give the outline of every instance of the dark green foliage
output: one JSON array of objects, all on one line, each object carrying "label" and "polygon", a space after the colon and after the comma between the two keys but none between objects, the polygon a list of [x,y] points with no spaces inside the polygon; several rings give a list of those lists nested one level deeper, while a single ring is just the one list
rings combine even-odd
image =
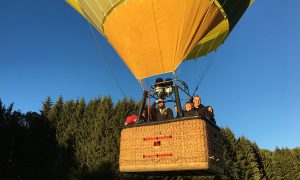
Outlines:
[{"label": "dark green foliage", "polygon": [[51,125],[55,128],[56,128],[58,124],[59,124],[61,120],[61,116],[63,109],[63,98],[61,97],[60,96],[58,100],[51,109],[47,116],[47,118],[48,118]]},{"label": "dark green foliage", "polygon": [[[39,113],[31,112],[24,114],[18,111],[12,111],[14,105],[10,105],[7,109],[1,105],[0,109],[2,109],[0,117],[4,117],[4,120],[0,127],[0,173],[0,179],[43,179],[46,173],[50,172],[49,168],[54,164],[57,150],[55,144],[56,144],[55,135],[50,129],[49,122],[43,118]],[[47,177],[51,179],[52,172]]]},{"label": "dark green foliage", "polygon": [[286,148],[282,149],[277,148],[274,152],[267,150],[260,150],[256,143],[251,142],[246,138],[242,136],[237,139],[234,136],[234,135],[229,128],[221,129],[223,137],[224,156],[225,172],[225,176],[222,176],[222,179],[300,179],[300,170],[299,166],[300,162],[300,148],[296,148],[291,150]]},{"label": "dark green foliage", "polygon": [[264,175],[265,178],[266,176],[266,179],[274,179],[274,172],[272,166],[272,152],[268,150],[260,150],[259,152],[261,156],[261,162]]},{"label": "dark green foliage", "polygon": [[43,104],[41,111],[40,109],[41,116],[43,116],[43,118],[48,118],[49,116],[49,114],[53,104],[51,100],[50,96],[48,96],[45,101],[46,102],[41,103]]},{"label": "dark green foliage", "polygon": [[96,98],[87,102],[83,99],[63,101],[62,96],[53,104],[51,98],[47,97],[40,110],[40,114],[33,112],[28,112],[24,114],[18,111],[13,111],[13,103],[6,108],[0,101],[0,179],[131,179],[151,179],[180,180],[184,179],[188,180],[217,179],[300,179],[300,148],[296,148],[291,150],[286,148],[277,148],[273,151],[259,149],[256,143],[250,141],[244,137],[239,137],[237,140],[232,132],[229,128],[221,129],[223,137],[224,147],[224,157],[225,171],[224,175],[219,177],[209,176],[196,177],[190,176],[166,177],[123,174],[119,173],[118,168],[120,130],[127,116],[137,114],[138,110],[138,103],[131,99],[126,99],[120,100],[114,105],[110,97]]},{"label": "dark green foliage", "polygon": [[237,144],[236,139],[234,136],[234,135],[229,128],[224,128],[226,129],[221,129],[221,131],[223,139],[223,147],[224,151],[223,155],[225,168],[225,173],[224,173],[228,178],[233,179],[239,179],[239,169],[240,171],[237,161],[236,148]]},{"label": "dark green foliage", "polygon": [[277,147],[273,153],[272,156],[272,160],[274,176],[275,179],[300,179],[300,163],[298,158],[297,160],[297,157],[295,153],[287,148],[282,148],[282,149]]},{"label": "dark green foliage", "polygon": [[260,167],[258,162],[258,158],[257,157],[250,141],[246,138],[242,136],[237,141],[236,151],[238,164],[240,168],[239,173],[240,179],[262,179],[263,175],[262,175]]}]

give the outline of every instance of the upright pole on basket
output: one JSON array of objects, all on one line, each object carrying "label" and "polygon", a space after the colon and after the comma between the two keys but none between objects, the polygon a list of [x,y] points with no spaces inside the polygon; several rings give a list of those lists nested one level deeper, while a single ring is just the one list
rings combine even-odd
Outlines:
[{"label": "upright pole on basket", "polygon": [[141,117],[145,106],[147,95],[148,97],[148,93],[145,89],[143,92],[143,95],[141,105],[139,111],[137,123],[138,121],[139,123],[142,118]]},{"label": "upright pole on basket", "polygon": [[174,86],[174,90],[175,96],[176,104],[178,111],[179,117],[182,117],[182,112],[180,98],[179,96],[178,85],[176,85]]}]

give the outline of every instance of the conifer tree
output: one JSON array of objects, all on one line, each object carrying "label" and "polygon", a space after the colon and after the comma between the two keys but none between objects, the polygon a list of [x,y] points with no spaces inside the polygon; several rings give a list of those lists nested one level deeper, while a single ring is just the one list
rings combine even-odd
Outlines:
[{"label": "conifer tree", "polygon": [[[28,112],[24,114],[19,111],[13,111],[13,103],[7,108],[0,102],[0,179],[42,179],[47,174],[48,179],[175,179],[216,179],[216,177],[210,176],[201,177],[183,176],[173,177],[135,176],[119,173],[118,169],[120,130],[123,128],[126,117],[138,113],[138,104],[132,99],[127,99],[119,100],[114,107],[110,97],[96,98],[89,101],[87,106],[84,99],[71,100],[64,102],[61,96],[52,107],[51,97],[47,97],[41,109],[41,115],[34,112]],[[235,179],[300,179],[300,148],[291,149],[285,148],[276,148],[275,151],[261,150],[255,142],[251,142],[246,138],[242,136],[237,139],[229,128],[221,129],[223,138],[225,174],[222,178]],[[29,127],[22,124],[24,120],[29,123]],[[51,123],[51,129],[47,122]]]},{"label": "conifer tree", "polygon": [[0,148],[0,177],[6,178],[9,166],[8,161],[10,152],[9,152],[10,150],[8,146],[9,145],[8,142],[9,140],[7,134],[7,128],[5,125],[5,118],[6,120],[5,114],[6,110],[4,104],[3,106],[2,102],[0,98]]},{"label": "conifer tree", "polygon": [[263,176],[259,168],[258,160],[257,159],[253,149],[251,143],[248,139],[243,136],[241,136],[237,141],[236,151],[238,163],[240,168],[240,179],[262,179]]},{"label": "conifer tree", "polygon": [[99,139],[97,135],[97,131],[99,130],[99,126],[97,125],[96,110],[98,106],[99,101],[101,101],[101,99],[97,99],[97,100],[90,101],[87,106],[85,112],[85,116],[86,118],[81,120],[78,124],[78,131],[76,139],[76,147],[75,154],[76,160],[78,164],[81,169],[86,169],[90,171],[94,169],[98,166],[101,165],[99,164],[101,163],[95,164],[95,159],[98,159],[100,163],[101,162],[100,155],[98,154],[99,150]]},{"label": "conifer tree", "polygon": [[0,125],[1,127],[5,120],[5,110],[6,112],[5,107],[2,103],[1,98],[0,101]]},{"label": "conifer tree", "polygon": [[237,163],[236,146],[236,140],[234,136],[234,135],[229,128],[228,128],[223,129],[222,127],[221,131],[223,139],[223,147],[224,151],[223,156],[224,159],[225,173],[224,173],[228,178],[233,179],[239,179],[239,174],[240,170]]},{"label": "conifer tree", "polygon": [[[296,158],[298,163],[299,162],[300,164],[300,147],[298,147],[293,149],[292,150],[292,151]],[[300,171],[299,170],[299,172],[300,172]]]},{"label": "conifer tree", "polygon": [[61,119],[61,114],[63,110],[63,100],[62,96],[60,96],[56,103],[55,103],[51,109],[49,114],[48,117],[51,125],[55,127],[57,127],[58,124]]},{"label": "conifer tree", "polygon": [[94,171],[101,166],[101,164],[103,161],[104,151],[104,147],[103,140],[105,139],[104,135],[106,120],[103,116],[104,116],[106,107],[103,106],[103,98],[98,98],[88,103],[85,116],[86,118],[79,123],[79,127],[78,135],[76,139],[76,153],[75,151],[77,161],[79,164],[80,168],[85,169],[89,171]]},{"label": "conifer tree", "polygon": [[73,152],[73,148],[68,141],[67,142],[68,138],[66,135],[67,134],[64,129],[66,124],[66,120],[67,122],[69,120],[62,117],[68,115],[68,113],[66,113],[64,102],[62,97],[59,97],[59,98],[53,106],[50,111],[49,116],[49,120],[51,127],[55,129],[56,138],[58,145],[57,156],[53,165],[53,171],[55,171],[55,176],[65,179],[68,177],[72,169],[76,168]]},{"label": "conifer tree", "polygon": [[42,109],[40,110],[41,116],[45,118],[49,118],[49,114],[51,110],[53,104],[49,95],[44,102],[42,104]]},{"label": "conifer tree", "polygon": [[60,145],[62,145],[62,147],[69,148],[73,147],[75,142],[74,142],[76,134],[77,126],[76,117],[76,113],[75,104],[73,100],[71,100],[65,102],[62,109],[61,115],[60,115],[56,130],[57,139]]},{"label": "conifer tree", "polygon": [[114,151],[116,150],[117,146],[114,142],[114,133],[113,135],[114,130],[113,126],[115,123],[113,118],[114,109],[112,101],[110,97],[104,97],[102,103],[103,109],[103,117],[102,117],[105,123],[104,133],[104,138],[102,141],[102,142],[104,146],[104,160],[112,162],[114,159]]},{"label": "conifer tree", "polygon": [[266,179],[274,179],[274,170],[272,168],[272,152],[268,150],[259,150],[261,155],[262,164],[264,172],[264,177],[265,175]]},{"label": "conifer tree", "polygon": [[8,107],[5,112],[5,116],[7,117],[11,115],[13,109],[14,103],[11,103]]},{"label": "conifer tree", "polygon": [[274,177],[276,178],[274,179],[300,179],[299,168],[299,161],[297,161],[297,157],[287,148],[283,148],[281,149],[277,147],[276,148],[272,156],[273,160],[273,168],[275,173]]},{"label": "conifer tree", "polygon": [[256,162],[257,160],[259,170],[261,175],[262,175],[262,179],[268,179],[266,175],[266,171],[265,171],[263,162],[262,155],[257,144],[255,142],[251,142],[251,146],[253,150],[253,152],[255,156]]}]

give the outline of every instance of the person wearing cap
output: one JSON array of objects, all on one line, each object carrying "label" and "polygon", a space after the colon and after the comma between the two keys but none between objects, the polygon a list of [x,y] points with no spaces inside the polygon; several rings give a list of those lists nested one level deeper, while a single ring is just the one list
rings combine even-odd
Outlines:
[{"label": "person wearing cap", "polygon": [[[173,119],[174,117],[173,118],[173,113],[171,109],[167,107],[165,107],[165,103],[163,99],[159,99],[153,103],[151,107],[151,114],[153,118],[154,121],[160,121],[164,120]],[[157,108],[156,106],[157,104]]]},{"label": "person wearing cap", "polygon": [[207,109],[202,103],[201,105],[201,100],[200,96],[197,95],[193,97],[193,101],[194,109],[195,110],[197,111],[200,117],[201,118],[205,118],[205,116]]}]

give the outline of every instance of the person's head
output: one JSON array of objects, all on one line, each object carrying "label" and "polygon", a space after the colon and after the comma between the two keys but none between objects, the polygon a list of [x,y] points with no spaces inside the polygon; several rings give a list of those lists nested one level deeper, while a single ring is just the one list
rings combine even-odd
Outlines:
[{"label": "person's head", "polygon": [[212,113],[213,113],[213,108],[211,106],[207,106],[207,110]]},{"label": "person's head", "polygon": [[185,109],[186,111],[190,111],[192,108],[192,103],[190,102],[186,102],[185,105]]},{"label": "person's head", "polygon": [[157,101],[158,105],[159,108],[163,108],[165,105],[164,101],[161,99],[160,99]]},{"label": "person's head", "polygon": [[207,106],[207,110],[209,114],[213,117],[216,115],[214,115],[214,111],[213,108],[211,106]]},{"label": "person's head", "polygon": [[174,107],[174,111],[177,112],[178,112],[178,109],[176,104]]},{"label": "person's head", "polygon": [[200,96],[197,95],[193,97],[193,103],[195,108],[198,108],[201,103],[201,99]]}]

